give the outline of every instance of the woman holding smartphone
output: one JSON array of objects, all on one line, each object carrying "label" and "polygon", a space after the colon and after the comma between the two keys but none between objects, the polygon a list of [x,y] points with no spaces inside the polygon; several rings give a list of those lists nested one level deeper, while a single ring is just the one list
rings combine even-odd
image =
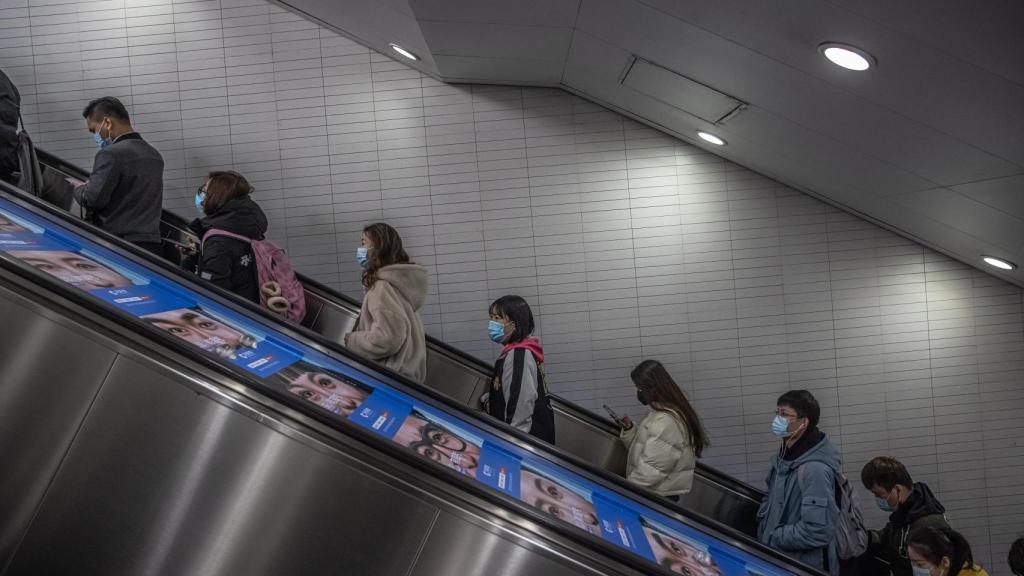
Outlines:
[{"label": "woman holding smartphone", "polygon": [[637,399],[649,409],[647,416],[636,426],[626,416],[619,421],[622,441],[628,446],[627,469],[627,480],[678,502],[679,495],[688,493],[691,489],[696,461],[709,442],[705,431],[695,410],[661,363],[655,360],[644,360],[629,374],[637,390]]}]

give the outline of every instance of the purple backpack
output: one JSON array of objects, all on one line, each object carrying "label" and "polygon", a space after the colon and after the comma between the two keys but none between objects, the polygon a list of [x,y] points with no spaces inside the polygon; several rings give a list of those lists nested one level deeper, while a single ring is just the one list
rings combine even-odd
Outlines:
[{"label": "purple backpack", "polygon": [[204,234],[202,241],[203,245],[211,236],[225,236],[249,243],[254,255],[260,292],[260,304],[296,323],[303,321],[306,310],[304,288],[295,275],[292,265],[284,250],[268,240],[257,240],[219,229],[211,229]]}]

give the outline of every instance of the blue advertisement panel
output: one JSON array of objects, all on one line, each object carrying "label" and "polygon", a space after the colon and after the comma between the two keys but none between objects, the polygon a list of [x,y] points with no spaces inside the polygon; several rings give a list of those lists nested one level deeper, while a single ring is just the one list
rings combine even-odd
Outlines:
[{"label": "blue advertisement panel", "polygon": [[649,559],[653,559],[653,555],[641,527],[641,520],[636,513],[612,500],[607,498],[600,492],[595,492],[593,496],[595,509],[601,522],[601,534],[603,538],[621,547],[628,549]]},{"label": "blue advertisement panel", "polygon": [[481,456],[480,471],[476,478],[487,485],[516,499],[520,497],[520,480],[521,459],[507,452],[491,442],[485,441]]},{"label": "blue advertisement panel", "polygon": [[177,279],[120,256],[6,200],[0,198],[0,254],[14,262],[65,283],[180,340],[222,362],[244,370],[271,388],[297,397],[340,420],[346,420],[383,437],[420,456],[531,506],[541,513],[652,562],[675,574],[714,576],[775,576],[784,573],[744,552],[613,491],[607,490],[583,477],[432,406],[381,382],[369,369],[328,356],[278,332],[273,323],[238,312],[202,296]]},{"label": "blue advertisement panel", "polygon": [[350,416],[350,420],[359,425],[390,439],[394,438],[400,427],[412,413],[412,403],[404,397],[393,393],[389,390],[378,388],[359,408],[355,413]]}]

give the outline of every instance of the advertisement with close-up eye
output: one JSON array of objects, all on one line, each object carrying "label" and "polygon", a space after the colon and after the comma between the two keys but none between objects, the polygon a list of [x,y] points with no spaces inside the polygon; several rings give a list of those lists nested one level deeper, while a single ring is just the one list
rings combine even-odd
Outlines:
[{"label": "advertisement with close-up eye", "polygon": [[199,306],[193,306],[143,315],[139,317],[156,328],[164,331],[201,349],[215,354],[260,376],[270,376],[282,368],[296,361],[298,356],[255,335],[217,318]]},{"label": "advertisement with close-up eye", "polygon": [[90,291],[129,288],[134,282],[128,277],[128,273],[109,262],[102,260],[99,256],[82,251],[74,252],[63,250],[7,250],[9,255],[21,261],[84,291]]},{"label": "advertisement with close-up eye", "polygon": [[564,475],[547,469],[542,470],[531,463],[523,462],[520,472],[520,499],[545,514],[571,524],[594,535],[600,535],[600,526],[595,508],[591,498],[591,491],[584,488]]},{"label": "advertisement with close-up eye", "polygon": [[393,439],[397,443],[414,451],[418,454],[468,476],[476,478],[481,458],[482,439],[457,426],[452,422],[417,406],[406,418]]},{"label": "advertisement with close-up eye", "polygon": [[660,566],[672,572],[685,576],[722,576],[722,571],[709,551],[707,546],[681,535],[670,529],[645,518],[641,518],[640,523],[654,557],[655,562]]},{"label": "advertisement with close-up eye", "polygon": [[280,386],[290,393],[316,405],[327,411],[345,418],[349,417],[373,392],[373,388],[321,366],[305,360],[300,360],[282,369],[268,377],[269,381]]}]

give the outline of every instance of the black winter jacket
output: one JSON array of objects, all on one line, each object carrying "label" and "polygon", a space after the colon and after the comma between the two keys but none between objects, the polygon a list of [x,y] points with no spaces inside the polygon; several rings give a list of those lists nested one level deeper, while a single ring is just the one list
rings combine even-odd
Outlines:
[{"label": "black winter jacket", "polygon": [[[211,236],[203,245],[197,257],[187,259],[182,265],[218,286],[256,303],[260,302],[257,270],[252,249],[249,244],[240,240],[224,236]],[[268,226],[266,216],[256,203],[248,195],[231,200],[216,213],[192,221],[188,228],[201,239],[211,229],[220,229],[254,239],[263,239]]]},{"label": "black winter jacket", "polygon": [[911,531],[920,527],[949,527],[944,516],[945,509],[926,484],[918,482],[913,485],[909,496],[890,516],[887,525],[880,531],[870,530],[869,552],[886,560],[890,563],[891,574],[895,576],[912,576],[912,568],[906,549],[907,537]]}]

